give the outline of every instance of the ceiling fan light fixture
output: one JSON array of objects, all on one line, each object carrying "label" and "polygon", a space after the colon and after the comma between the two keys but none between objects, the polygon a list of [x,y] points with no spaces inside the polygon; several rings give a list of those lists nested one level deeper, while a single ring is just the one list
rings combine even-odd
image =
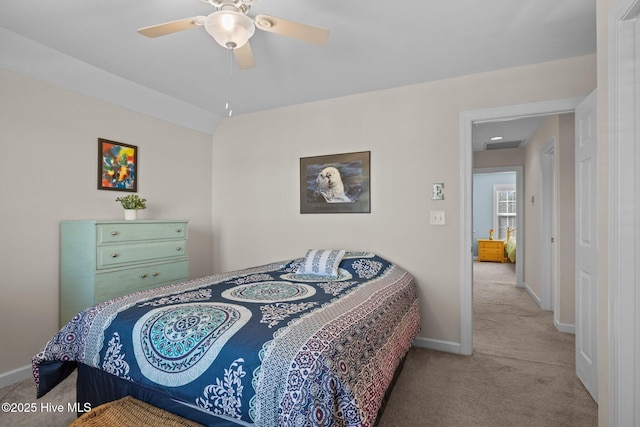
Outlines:
[{"label": "ceiling fan light fixture", "polygon": [[238,48],[243,46],[253,35],[255,31],[255,26],[252,20],[247,16],[240,12],[233,10],[220,10],[210,14],[206,19],[204,24],[207,32],[215,39],[217,43],[226,48]]}]

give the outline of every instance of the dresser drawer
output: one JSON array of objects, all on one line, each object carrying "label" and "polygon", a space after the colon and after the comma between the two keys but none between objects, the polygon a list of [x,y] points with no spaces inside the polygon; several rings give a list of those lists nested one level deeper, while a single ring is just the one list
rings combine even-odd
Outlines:
[{"label": "dresser drawer", "polygon": [[134,263],[147,262],[173,258],[186,257],[186,240],[178,240],[176,241],[171,241],[136,244],[117,245],[101,246],[97,248],[97,269],[112,268]]},{"label": "dresser drawer", "polygon": [[502,255],[505,248],[501,247],[483,247],[479,250],[484,256],[493,255]]},{"label": "dresser drawer", "polygon": [[82,220],[62,221],[60,227],[61,236],[60,275],[60,327],[64,326],[75,314],[100,302],[134,292],[181,281],[188,279],[188,221],[180,219],[165,219],[161,220],[138,220],[134,221],[118,220]]},{"label": "dresser drawer", "polygon": [[175,262],[162,264],[158,264],[151,266],[139,267],[105,273],[96,274],[95,293],[95,304],[120,296],[170,283],[187,280],[188,276],[188,261]]},{"label": "dresser drawer", "polygon": [[479,261],[490,261],[503,262],[504,259],[504,255],[500,254],[491,254],[483,253],[478,256]]},{"label": "dresser drawer", "polygon": [[96,227],[98,245],[125,242],[151,240],[178,239],[186,239],[187,227],[187,223],[174,222],[168,223],[146,223],[134,222],[129,223],[98,224]]},{"label": "dresser drawer", "polygon": [[500,241],[481,241],[480,243],[479,241],[479,246],[484,249],[495,249],[499,250],[504,248],[504,242]]}]

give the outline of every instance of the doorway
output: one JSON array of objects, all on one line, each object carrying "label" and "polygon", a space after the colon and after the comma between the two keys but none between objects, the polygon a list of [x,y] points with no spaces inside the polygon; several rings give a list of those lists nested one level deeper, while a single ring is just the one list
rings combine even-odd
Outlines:
[{"label": "doorway", "polygon": [[460,150],[461,156],[461,183],[462,211],[460,227],[461,231],[461,242],[460,251],[461,265],[466,266],[460,271],[461,337],[460,353],[468,355],[473,354],[473,301],[472,270],[473,262],[471,249],[473,236],[472,223],[472,201],[473,187],[472,183],[473,169],[472,136],[474,124],[509,120],[513,120],[521,117],[568,113],[573,113],[584,97],[573,98],[557,100],[463,112],[460,120],[461,144]]},{"label": "doorway", "polygon": [[[523,204],[523,166],[504,166],[502,167],[485,167],[473,169],[473,199],[473,229],[472,251],[474,260],[477,256],[478,239],[486,238],[489,234],[489,230],[493,228],[496,239],[505,241],[505,248],[508,240],[516,245],[511,252],[512,259],[508,261],[515,264],[515,272],[514,285],[521,287],[523,283],[523,263],[517,263],[516,258],[518,253],[522,254],[523,239],[517,239],[519,230],[523,230],[523,216],[517,214]],[[515,209],[514,216],[508,217],[506,226],[510,225],[509,239],[507,239],[505,228],[499,222],[497,207],[498,203],[496,199],[497,195],[494,190],[499,188],[493,185],[497,182],[504,183],[513,183],[515,192],[515,203],[512,204]],[[487,208],[481,208],[482,212],[478,211],[478,203],[488,203],[494,205]],[[505,262],[509,259],[507,255]],[[484,202],[478,199],[483,198]],[[500,178],[501,174],[505,178]],[[487,220],[487,216],[492,217]]]},{"label": "doorway", "polygon": [[[469,166],[467,162],[472,162],[469,153],[471,149],[471,128],[479,116],[485,120],[489,117],[498,121],[500,117],[514,119],[514,111],[522,112],[521,116],[534,115],[548,115],[555,114],[559,118],[557,123],[562,123],[569,116],[563,113],[575,113],[575,125],[573,117],[570,118],[572,125],[571,137],[569,143],[559,144],[559,148],[566,147],[575,148],[575,154],[572,150],[571,155],[565,155],[564,160],[558,159],[560,163],[564,162],[575,166],[575,179],[576,183],[575,192],[571,189],[571,198],[575,197],[575,206],[580,206],[582,216],[578,217],[574,212],[569,214],[558,211],[561,215],[556,217],[557,221],[561,222],[567,218],[571,222],[570,227],[564,229],[571,229],[571,238],[563,239],[578,247],[578,242],[586,241],[578,236],[595,236],[596,229],[595,224],[584,222],[581,217],[595,218],[595,205],[590,204],[588,210],[582,200],[593,200],[593,191],[589,191],[585,186],[578,185],[578,181],[583,182],[581,178],[584,174],[577,172],[586,169],[593,172],[590,176],[595,176],[595,154],[588,157],[591,161],[590,167],[585,166],[585,162],[578,154],[583,146],[595,146],[595,132],[591,126],[587,132],[583,122],[595,123],[592,119],[583,121],[583,117],[593,117],[596,111],[594,102],[588,101],[594,97],[590,95],[586,99],[582,97],[543,103],[526,104],[514,107],[509,107],[461,113],[461,136],[462,169],[464,180],[463,185],[468,185],[463,192],[463,221],[470,220],[470,204],[468,192],[471,187],[468,183]],[[576,372],[594,398],[597,399],[596,394],[592,392],[594,381],[586,381],[582,378],[594,378],[597,372],[595,363],[589,364],[579,364],[580,360],[577,356],[578,349],[586,348],[591,349],[595,348],[596,312],[593,308],[596,298],[593,292],[588,293],[589,298],[584,297],[585,292],[580,293],[580,289],[586,289],[578,279],[579,270],[578,253],[574,261],[566,262],[572,273],[576,274],[576,280],[567,282],[575,282],[575,289],[571,287],[571,293],[575,292],[575,297],[566,298],[564,303],[560,303],[562,307],[566,307],[566,302],[570,300],[572,305],[575,309],[575,319],[571,318],[571,322],[575,322],[576,344]],[[462,268],[461,309],[461,350],[466,351],[462,354],[473,354],[473,319],[472,314],[467,313],[467,304],[471,304],[470,313],[473,309],[473,293],[466,288],[472,288],[466,280],[466,275],[473,276],[466,272],[467,268]],[[556,148],[548,145],[541,150],[538,159],[541,164],[548,159],[551,154],[557,156]],[[525,268],[530,272],[539,273],[540,258],[529,256]],[[536,288],[538,296],[542,291],[540,283],[544,281],[539,277],[530,277],[528,273],[526,280]],[[529,148],[526,163],[526,169],[530,171],[537,168],[531,167],[532,156]],[[465,265],[472,265],[469,254],[462,253],[461,258]],[[560,140],[567,139],[566,134],[561,126],[556,128]],[[529,189],[527,195],[536,193],[530,187],[533,181],[530,176],[526,185]],[[462,233],[469,232],[470,221],[461,225]],[[557,254],[575,254],[573,247],[568,251],[556,251]],[[541,235],[539,223],[537,228],[530,230]],[[463,234],[463,241],[467,242],[471,235]],[[596,289],[594,276],[592,284],[588,289]],[[538,254],[542,252],[528,250],[528,254]],[[540,138],[532,148],[540,147]],[[589,372],[588,376],[580,375],[582,371]],[[535,196],[531,195],[531,203],[534,203]],[[594,357],[595,350],[587,354]],[[586,366],[591,368],[580,370],[581,366]],[[551,134],[553,130],[547,130],[547,135]],[[467,331],[467,327],[471,327],[471,332]],[[559,265],[565,265],[561,262],[555,263]],[[558,191],[562,192],[562,185]],[[577,111],[581,112],[578,118]],[[547,226],[553,228],[553,224]],[[583,234],[578,233],[579,229]],[[585,235],[585,230],[589,231]],[[530,287],[525,283],[525,287]],[[572,204],[571,209],[575,208]]]}]

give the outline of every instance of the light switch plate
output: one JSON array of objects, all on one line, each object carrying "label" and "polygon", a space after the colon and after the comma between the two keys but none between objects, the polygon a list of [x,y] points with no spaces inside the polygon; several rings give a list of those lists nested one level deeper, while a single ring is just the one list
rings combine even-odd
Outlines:
[{"label": "light switch plate", "polygon": [[444,225],[445,223],[445,212],[443,211],[431,211],[430,214],[430,224],[433,225]]}]

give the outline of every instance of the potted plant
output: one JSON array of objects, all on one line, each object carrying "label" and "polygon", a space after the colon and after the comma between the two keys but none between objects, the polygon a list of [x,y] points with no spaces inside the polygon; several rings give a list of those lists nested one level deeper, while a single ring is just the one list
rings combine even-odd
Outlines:
[{"label": "potted plant", "polygon": [[142,209],[146,209],[146,199],[140,197],[136,194],[130,194],[123,197],[119,197],[115,199],[118,202],[120,202],[125,211],[125,220],[135,220],[137,216],[137,211]]}]

